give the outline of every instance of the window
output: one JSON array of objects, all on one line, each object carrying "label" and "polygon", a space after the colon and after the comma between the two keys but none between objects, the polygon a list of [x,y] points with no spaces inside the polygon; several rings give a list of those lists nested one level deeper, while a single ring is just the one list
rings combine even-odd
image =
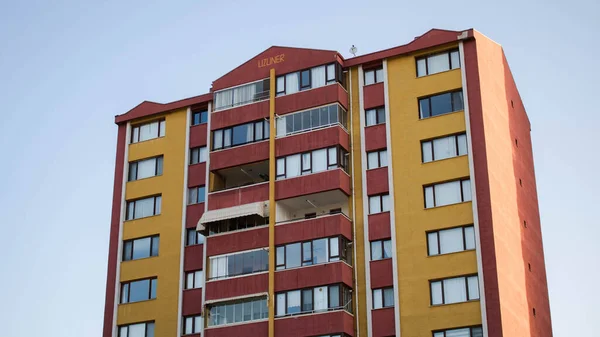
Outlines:
[{"label": "window", "polygon": [[204,273],[203,269],[198,271],[190,272],[186,273],[186,280],[185,289],[193,289],[202,288],[204,283]]},{"label": "window", "polygon": [[431,303],[433,305],[449,304],[470,301],[479,299],[479,291],[478,278],[477,274],[472,276],[463,276],[434,281],[430,281]]},{"label": "window", "polygon": [[441,53],[420,58],[416,59],[417,67],[417,77],[420,77],[450,70],[460,68],[459,50],[453,50]]},{"label": "window", "polygon": [[268,270],[268,251],[265,247],[261,249],[226,255],[210,257],[209,261],[210,265],[210,279],[219,279],[249,274],[266,271]]},{"label": "window", "polygon": [[208,111],[206,110],[200,110],[202,111],[198,111],[192,112],[192,121],[191,125],[193,126],[201,124],[207,123],[208,113]]},{"label": "window", "polygon": [[298,267],[330,262],[342,260],[351,263],[351,250],[349,247],[349,242],[344,236],[340,236],[289,244],[276,247],[276,270],[280,270]]},{"label": "window", "polygon": [[183,318],[183,327],[184,335],[193,334],[198,334],[200,333],[203,326],[203,319],[202,315],[198,315],[196,316],[188,316]]},{"label": "window", "polygon": [[213,131],[213,140],[212,149],[215,150],[226,148],[269,139],[269,124],[268,119],[239,125],[229,128],[221,129]]},{"label": "window", "polygon": [[147,322],[143,323],[139,323],[126,325],[122,325],[118,327],[118,337],[154,337],[154,322]]},{"label": "window", "polygon": [[130,240],[123,241],[123,261],[127,261],[140,259],[154,256],[158,256],[159,246],[159,235],[154,236]]},{"label": "window", "polygon": [[462,110],[464,109],[463,97],[462,90],[435,95],[428,97],[419,99],[420,119],[436,116]]},{"label": "window", "polygon": [[392,248],[391,239],[384,240],[371,241],[371,259],[372,261],[384,259],[392,257]]},{"label": "window", "polygon": [[390,211],[389,196],[389,194],[381,194],[383,195],[379,195],[371,196],[369,198],[369,214],[375,214],[383,212],[387,212]]},{"label": "window", "polygon": [[278,137],[284,136],[300,132],[333,125],[338,123],[347,128],[347,122],[348,114],[338,103],[326,106],[285,115],[276,119],[276,131]]},{"label": "window", "polygon": [[340,65],[336,63],[319,66],[297,72],[291,73],[277,77],[276,82],[276,96],[288,95],[303,90],[320,87],[337,82],[343,83],[342,74],[342,69]]},{"label": "window", "polygon": [[165,136],[166,122],[163,118],[163,120],[156,121],[140,125],[132,126],[131,143],[136,143],[148,140]]},{"label": "window", "polygon": [[121,285],[121,304],[135,302],[144,301],[157,298],[156,297],[157,278],[152,278],[150,279],[146,279],[128,282],[123,282]]},{"label": "window", "polygon": [[443,137],[421,142],[422,150],[422,159],[423,163],[450,158],[467,154],[467,143],[466,134],[457,134],[459,135],[454,135]]},{"label": "window", "polygon": [[348,163],[347,152],[341,147],[330,147],[300,154],[289,155],[289,156],[277,158],[276,165],[276,170],[277,174],[276,179],[282,179],[296,177],[301,175],[320,172],[340,168],[347,172]]},{"label": "window", "polygon": [[368,85],[382,82],[384,81],[384,77],[383,68],[378,68],[376,69],[366,70],[364,73],[365,79],[364,77],[365,83],[364,85]]},{"label": "window", "polygon": [[331,310],[342,309],[351,312],[351,290],[345,284],[333,284],[335,285],[322,286],[278,293],[276,295],[276,308],[275,317],[305,313],[319,312]]},{"label": "window", "polygon": [[256,298],[247,298],[242,300],[225,302],[209,305],[209,317],[208,326],[214,326],[264,319],[268,319],[268,310],[266,297],[260,297]]},{"label": "window", "polygon": [[394,307],[394,296],[393,287],[386,288],[373,289],[373,309],[377,309],[389,307]]},{"label": "window", "polygon": [[202,147],[190,148],[190,160],[189,164],[192,165],[194,164],[206,162],[208,153],[207,148],[206,146]]},{"label": "window", "polygon": [[156,157],[142,160],[129,163],[129,181],[133,181],[146,178],[162,175],[163,171],[163,156]]},{"label": "window", "polygon": [[227,219],[208,223],[209,236],[211,235],[241,230],[262,226],[269,225],[269,217],[264,218],[258,215],[250,215],[248,216]]},{"label": "window", "polygon": [[186,246],[188,246],[205,243],[204,242],[205,238],[203,234],[199,232],[194,228],[187,228],[186,231]]},{"label": "window", "polygon": [[372,169],[382,167],[387,167],[388,165],[387,150],[385,149],[383,150],[375,151],[367,153],[367,167],[368,169]]},{"label": "window", "polygon": [[471,201],[471,188],[470,179],[463,179],[444,183],[440,183],[424,187],[425,201],[425,208],[430,208]]},{"label": "window", "polygon": [[157,215],[159,215],[161,211],[161,196],[155,196],[151,197],[129,201],[127,201],[126,220],[130,220],[142,218]]},{"label": "window", "polygon": [[215,111],[220,110],[267,99],[269,98],[270,79],[266,79],[233,88],[222,90],[215,93]]},{"label": "window", "polygon": [[378,108],[370,109],[365,111],[366,117],[366,126],[370,126],[380,124],[382,124],[386,122],[385,113],[385,109],[384,107],[380,107]]},{"label": "window", "polygon": [[474,226],[464,226],[455,228],[445,229],[427,233],[428,245],[428,255],[431,256],[475,249],[475,241]]},{"label": "window", "polygon": [[205,201],[205,186],[198,186],[200,187],[195,187],[189,188],[188,202],[188,206],[189,205],[206,202]]},{"label": "window", "polygon": [[483,331],[481,326],[477,326],[475,327],[471,327],[455,329],[451,329],[439,331],[433,331],[433,337],[483,337]]}]

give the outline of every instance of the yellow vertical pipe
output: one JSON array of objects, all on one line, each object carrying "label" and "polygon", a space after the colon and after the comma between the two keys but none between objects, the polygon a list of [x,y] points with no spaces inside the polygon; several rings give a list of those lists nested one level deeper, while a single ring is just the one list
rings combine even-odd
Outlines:
[{"label": "yellow vertical pipe", "polygon": [[275,260],[275,222],[276,218],[275,195],[275,178],[276,174],[275,143],[275,137],[276,133],[275,126],[275,89],[276,85],[275,68],[270,69],[270,97],[269,126],[270,130],[269,149],[269,275],[268,306],[269,317],[268,326],[268,337],[274,337],[274,319],[275,309],[274,282]]}]

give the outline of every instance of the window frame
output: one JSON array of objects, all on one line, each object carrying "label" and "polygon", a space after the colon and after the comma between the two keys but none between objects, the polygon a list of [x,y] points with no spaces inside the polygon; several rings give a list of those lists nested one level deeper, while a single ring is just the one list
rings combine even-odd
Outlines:
[{"label": "window frame", "polygon": [[[382,309],[394,307],[395,305],[395,300],[390,304],[386,305],[385,296],[385,291],[388,290],[392,290],[392,294],[393,292],[393,286],[389,287],[376,288],[372,289],[372,310]],[[375,300],[375,295],[376,291],[380,291],[381,293],[381,299],[382,307],[378,308],[375,308],[375,304],[374,306]]]},{"label": "window frame", "polygon": [[[186,228],[186,234],[185,247],[197,245],[202,244],[204,244],[205,240],[205,236],[194,228]],[[194,237],[194,243],[189,244],[191,243],[189,241],[190,235],[188,234],[192,232],[195,232],[196,234]],[[199,242],[199,237],[203,237],[202,242]]]},{"label": "window frame", "polygon": [[[455,276],[430,280],[429,279],[430,299],[430,306],[440,306],[445,305],[465,303],[475,301],[479,301],[481,297],[481,289],[479,289],[479,278],[477,273],[471,274]],[[444,287],[444,281],[452,279],[458,279],[460,278],[464,279],[465,288],[467,301],[459,302],[446,303]],[[479,297],[471,299],[471,295],[469,292],[468,278],[476,276],[477,277],[477,281]],[[433,292],[432,285],[435,283],[440,283],[441,295],[441,303],[435,304],[433,302]]]},{"label": "window frame", "polygon": [[[129,335],[129,328],[130,326],[144,324],[145,326],[144,333],[144,337],[148,337],[148,334],[149,326],[152,326],[152,330],[153,332],[152,336],[154,336],[154,333],[155,321],[144,321],[146,322],[141,322],[128,324],[120,325],[117,326],[117,336],[119,337],[128,337]],[[126,327],[127,329],[127,334],[124,336],[121,333],[121,329]]]},{"label": "window frame", "polygon": [[432,331],[432,335],[433,337],[437,337],[440,335],[436,336],[436,335],[442,333],[441,337],[446,337],[446,333],[449,331],[456,330],[465,329],[469,329],[469,337],[474,337],[474,330],[479,328],[482,333],[483,333],[482,325],[477,325],[473,326],[455,327],[441,330],[434,330]]},{"label": "window frame", "polygon": [[[155,235],[153,235],[126,240],[123,240],[123,249],[121,259],[122,262],[131,261],[148,258],[159,256],[160,237],[159,233]],[[145,257],[134,259],[133,256],[135,241],[141,240],[150,238],[150,242],[149,255]],[[131,243],[131,250],[129,253],[126,248],[128,243]],[[155,243],[157,247],[156,251],[156,255],[152,255],[154,250]]]},{"label": "window frame", "polygon": [[[364,86],[367,86],[376,84],[384,82],[384,78],[378,79],[377,72],[379,70],[383,71],[383,65],[380,65],[369,68],[370,69],[365,69],[363,74]],[[366,77],[368,72],[373,72],[373,74],[374,82],[369,84],[366,83]]]},{"label": "window frame", "polygon": [[[129,200],[126,201],[126,214],[125,221],[129,221],[151,217],[160,215],[162,210],[162,204],[159,208],[157,205],[157,200],[160,200],[161,205],[162,203],[162,194],[145,197]],[[153,199],[153,215],[145,216],[137,218],[135,216],[135,208],[137,202],[143,200],[148,199]],[[134,209],[130,210],[130,204],[133,204],[133,208]],[[159,213],[157,213],[157,208],[158,208]],[[130,219],[130,214],[132,216]]]},{"label": "window frame", "polygon": [[[369,208],[369,213],[368,215],[378,214],[387,212],[391,211],[389,209],[387,210],[383,210],[383,197],[387,195],[389,199],[389,192],[385,193],[384,193],[373,195],[368,196]],[[376,213],[373,213],[371,209],[371,198],[377,198],[375,197],[379,197],[379,199],[380,211]]]},{"label": "window frame", "polygon": [[[310,266],[340,261],[351,264],[351,261],[348,261],[347,254],[344,248],[346,246],[353,241],[346,239],[343,235],[335,235],[333,236],[323,237],[310,240],[291,242],[284,244],[275,246],[275,271],[294,269]],[[300,265],[296,267],[286,267],[287,255],[287,245],[300,244]],[[313,242],[319,240],[323,240],[323,239],[327,240],[327,262],[314,263],[314,247]],[[338,255],[331,255],[332,250],[332,239],[338,239],[337,247]],[[310,260],[305,257],[304,250],[304,245],[309,243],[311,252],[310,256]],[[283,249],[282,265],[277,263],[279,256],[278,249]]]},{"label": "window frame", "polygon": [[[159,119],[134,125],[131,126],[131,129],[130,144],[133,144],[147,141],[159,138],[165,137],[166,133],[166,118],[163,118]],[[158,123],[157,132],[157,137],[152,138],[140,141],[140,128],[143,126],[152,124],[153,123]],[[134,136],[136,135],[135,130],[136,129],[138,130],[137,135],[137,140],[134,141]],[[161,128],[164,128],[163,133],[162,137],[161,135]]]},{"label": "window frame", "polygon": [[[198,185],[200,186],[189,187],[188,190],[188,196],[187,205],[194,205],[207,202],[206,201],[206,186],[204,185]],[[192,198],[192,194],[194,194],[196,198]],[[202,196],[202,201],[200,201],[200,196]],[[202,189],[203,193],[199,193]],[[191,201],[195,199],[195,203]]]},{"label": "window frame", "polygon": [[[204,163],[207,161],[208,153],[208,147],[206,146],[197,146],[199,147],[190,148],[189,151],[189,161],[188,165],[194,165],[202,163]],[[206,159],[205,157],[203,161],[201,157],[202,151],[202,149],[205,149],[206,153]],[[194,153],[197,153],[198,161],[199,162],[193,162]]]},{"label": "window frame", "polygon": [[[390,247],[391,245],[391,238],[387,238],[389,239],[382,239],[374,240],[370,241],[370,261],[379,261],[389,259],[393,258],[391,257],[393,256],[387,257],[385,257],[385,242],[390,242]],[[379,259],[373,259],[374,254],[373,253],[373,243],[380,243],[381,249],[381,256],[383,256]]]},{"label": "window frame", "polygon": [[[460,204],[466,202],[472,201],[472,195],[470,200],[465,200],[465,196],[464,192],[463,183],[465,181],[471,181],[470,177],[466,177],[464,178],[456,179],[447,181],[439,182],[431,184],[424,185],[423,187],[424,209],[430,209],[434,208],[447,206]],[[444,184],[453,182],[459,182],[460,187],[461,201],[457,203],[448,204],[437,206],[436,201],[435,186]],[[432,192],[433,204],[431,207],[427,207],[427,188],[432,188]]]},{"label": "window frame", "polygon": [[[384,167],[388,167],[389,163],[389,160],[387,160],[387,148],[383,148],[385,149],[381,149],[367,152],[367,170],[375,169]],[[373,154],[371,153],[376,153],[377,155],[377,167],[370,167],[369,160],[369,154]],[[382,166],[381,161],[383,151],[384,153],[385,151],[386,162],[387,162],[385,166]]]},{"label": "window frame", "polygon": [[[474,224],[470,224],[466,225],[458,226],[453,227],[427,231],[426,230],[427,249],[427,253],[428,257],[433,257],[437,256],[457,253],[476,250],[477,241],[475,244],[475,248],[467,248],[467,236],[466,232],[467,228],[473,228],[474,232]],[[458,229],[458,228],[462,229],[462,236],[463,250],[453,252],[445,253],[441,253],[440,232],[449,230]],[[435,233],[437,241],[437,254],[430,254],[430,244],[429,235]]]},{"label": "window frame", "polygon": [[[201,125],[202,124],[206,124],[208,121],[208,110],[206,109],[201,109],[193,111],[192,110],[191,122],[191,126]],[[196,116],[198,116],[198,121],[200,122],[196,123],[194,122]],[[203,119],[203,115],[204,117],[204,122]]]},{"label": "window frame", "polygon": [[[385,124],[387,122],[385,114],[385,106],[381,106],[372,108],[365,110],[365,127],[369,127],[379,125]],[[371,111],[375,111],[375,124],[367,124],[368,118],[368,112],[370,112]],[[379,113],[382,109],[383,111],[383,121],[380,120],[380,113]]]},{"label": "window frame", "polygon": [[[216,303],[211,303],[206,306],[206,310],[208,310],[207,320],[208,321],[204,323],[209,327],[223,326],[227,326],[235,324],[247,324],[248,322],[257,321],[263,320],[268,318],[269,316],[268,302],[266,296],[254,296],[256,297],[251,297],[234,300],[225,301]],[[242,309],[244,304],[249,303],[253,303],[257,301],[261,301],[261,308],[266,310],[264,313],[261,309],[261,317],[254,319],[254,307],[252,306],[253,310],[253,314],[250,320],[244,321],[242,315],[242,320],[238,322],[232,321],[234,322],[218,323],[217,318],[212,318],[213,309],[218,313],[217,307],[222,307],[225,311],[225,307],[229,305],[233,305],[242,304]],[[212,324],[213,321],[216,324]]]},{"label": "window frame", "polygon": [[[157,277],[152,277],[148,278],[130,280],[125,282],[121,282],[120,287],[119,300],[119,304],[124,304],[137,303],[151,300],[156,299],[156,297],[152,298],[153,288],[154,285],[154,293],[157,294]],[[131,283],[139,282],[142,281],[149,281],[148,292],[148,298],[143,300],[137,301],[130,301],[131,294],[130,287]],[[123,303],[123,295],[125,287],[127,287],[127,301]]]},{"label": "window frame", "polygon": [[[191,315],[189,316],[183,316],[182,319],[183,319],[182,326],[182,336],[196,334],[200,334],[201,332],[202,327],[197,327],[196,324],[196,320],[197,318],[201,318],[202,323],[204,319],[203,315]],[[187,324],[186,320],[191,318],[192,324],[192,332],[190,333],[186,333]]]},{"label": "window frame", "polygon": [[[332,170],[341,169],[347,173],[347,162],[346,155],[348,152],[340,145],[339,145],[316,149],[307,152],[295,153],[276,158],[276,180],[279,180],[297,178],[306,175],[317,173],[321,173]],[[289,156],[300,155],[300,174],[297,176],[287,177],[287,160]],[[320,150],[325,150],[326,160],[326,169],[322,171],[313,172],[314,166],[314,162],[313,153]],[[310,157],[310,169],[304,170],[303,163],[303,156],[308,154]],[[336,151],[335,162],[331,161],[329,153],[333,148]],[[278,162],[283,162],[283,173],[279,175],[278,166]]]},{"label": "window frame", "polygon": [[[442,160],[454,158],[463,156],[468,155],[468,141],[466,138],[467,137],[465,132],[460,132],[462,133],[457,133],[429,139],[421,140],[421,159],[423,164],[434,162]],[[440,139],[449,138],[454,136],[454,144],[456,151],[457,155],[453,157],[449,157],[440,159],[435,159],[435,150],[434,141]],[[431,151],[431,156],[432,160],[428,161],[425,161],[425,154],[422,146],[426,143],[430,143]],[[466,153],[460,155],[459,136],[465,136],[466,144]]]},{"label": "window frame", "polygon": [[[315,313],[315,298],[314,293],[315,289],[325,287],[327,288],[327,308],[321,312],[325,312],[339,310],[346,310],[346,306],[344,302],[345,297],[344,292],[346,288],[351,289],[343,283],[332,283],[334,284],[329,284],[317,286],[293,289],[275,293],[274,308],[274,316],[275,318],[294,316]],[[300,311],[295,313],[288,313],[288,293],[300,291]],[[338,294],[339,306],[335,307],[331,307],[332,300],[330,289],[333,287],[338,287]],[[305,291],[311,291],[311,305],[313,307],[309,310],[303,310],[305,305],[303,296]],[[277,298],[281,293],[285,295],[284,299],[285,314],[281,315],[277,314],[279,310]]]},{"label": "window frame", "polygon": [[[231,253],[224,254],[208,257],[209,273],[205,278],[208,281],[229,279],[235,277],[260,273],[263,273],[269,270],[269,260],[267,247],[266,247],[242,251]],[[219,275],[213,276],[212,265],[214,260],[218,262],[219,259],[225,259],[225,275],[221,276]],[[252,257],[252,270],[248,272],[244,272],[246,254],[254,254]],[[236,273],[236,260],[241,259],[242,264],[240,273]],[[229,270],[230,263],[229,259],[233,259],[234,270],[231,274]],[[256,261],[257,253],[260,258],[262,263],[258,265],[258,268],[254,268],[257,266]]]},{"label": "window frame", "polygon": [[[269,140],[270,130],[270,120],[267,118],[263,118],[265,119],[256,120],[249,122],[215,130],[211,131],[211,151],[217,151],[259,142]],[[234,135],[233,129],[237,127],[244,126],[248,127],[248,125],[252,125],[253,140],[238,144],[233,145]],[[262,136],[261,140],[256,138],[256,131],[255,133],[257,123],[262,123],[263,125]],[[221,147],[215,149],[215,140],[218,132],[220,132]],[[229,145],[225,146],[226,131],[229,131]]]},{"label": "window frame", "polygon": [[[331,62],[319,65],[312,67],[299,70],[283,74],[277,76],[275,81],[276,85],[276,97],[285,96],[287,91],[287,75],[289,74],[298,73],[298,91],[293,94],[303,91],[312,89],[312,68],[318,68],[324,66],[325,70],[324,86],[331,84],[339,83],[342,84],[342,79],[338,77],[340,77],[340,71],[337,69],[341,69],[341,65],[336,62]],[[302,86],[302,73],[308,70],[308,80],[309,84],[306,86]],[[334,65],[334,80],[328,80],[329,73],[328,68],[330,65]],[[277,87],[277,81],[279,78],[283,78],[283,87],[281,91]],[[319,88],[323,86],[317,87]]]},{"label": "window frame", "polygon": [[[162,176],[164,168],[164,155],[158,155],[160,156],[151,157],[133,161],[129,162],[128,173],[128,182],[130,182],[144,179],[148,179],[153,177]],[[155,160],[154,171],[154,175],[144,178],[138,178],[138,173],[139,163],[148,160]],[[135,171],[134,177],[132,180],[132,171]]]},{"label": "window frame", "polygon": [[[462,66],[460,58],[460,54],[459,49],[455,48],[446,50],[416,57],[415,58],[415,64],[416,68],[415,69],[417,78],[429,76],[436,74],[445,72],[461,68]],[[437,56],[447,54],[448,60],[449,69],[439,72],[429,74],[428,59],[431,57]],[[419,76],[418,62],[421,60],[425,60],[425,74]],[[452,61],[452,53],[457,51],[458,55],[458,66],[455,68],[453,68]]]},{"label": "window frame", "polygon": [[[417,100],[418,112],[419,120],[422,120],[434,117],[442,116],[456,112],[464,111],[464,105],[465,107],[463,88],[460,88],[452,90],[438,93],[426,96],[419,97]],[[438,96],[447,95],[445,94],[450,94],[450,103],[453,110],[440,114],[436,115],[432,115],[432,109],[431,98]],[[453,95],[456,93],[460,93],[462,97],[463,103],[462,109],[456,109],[454,100]],[[421,101],[428,100],[428,104],[429,116],[423,116],[421,109]]]},{"label": "window frame", "polygon": [[[200,287],[196,287],[197,273],[201,272],[203,273],[202,275],[204,276],[204,271],[205,270],[202,269],[198,270],[186,272],[185,273],[184,286],[184,290],[196,289],[200,289],[204,287],[205,281],[205,276],[201,280],[201,285]],[[192,279],[191,281],[192,283],[191,288],[188,282],[188,276],[192,275]]]}]

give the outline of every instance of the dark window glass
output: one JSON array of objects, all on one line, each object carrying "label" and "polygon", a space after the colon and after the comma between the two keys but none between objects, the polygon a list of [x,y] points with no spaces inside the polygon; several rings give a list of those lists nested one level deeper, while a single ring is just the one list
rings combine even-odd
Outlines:
[{"label": "dark window glass", "polygon": [[192,126],[195,125],[202,124],[207,122],[207,118],[208,112],[206,111],[196,111],[198,112],[193,112],[192,117]]},{"label": "dark window glass", "polygon": [[286,268],[290,268],[297,267],[301,265],[301,247],[300,243],[295,243],[297,244],[291,244],[286,246]]},{"label": "dark window glass", "polygon": [[385,118],[385,108],[378,108],[377,111],[377,122],[378,124],[385,123],[386,119]]},{"label": "dark window glass", "polygon": [[314,109],[310,111],[311,113],[311,124],[313,127],[321,125],[320,122],[319,113],[319,109]]},{"label": "dark window glass", "polygon": [[339,286],[335,285],[336,286],[329,286],[329,308],[335,308],[340,307],[340,300],[339,296],[340,296]]},{"label": "dark window glass", "polygon": [[329,116],[328,107],[323,107],[321,108],[320,109],[320,125],[328,125],[329,123]]},{"label": "dark window glass", "polygon": [[328,241],[328,239],[321,239],[317,240],[313,240],[313,263],[315,264],[328,262],[328,255],[327,253],[328,249],[327,245]]},{"label": "dark window glass", "polygon": [[253,302],[246,302],[244,303],[243,304],[243,321],[250,321],[252,318],[252,308]]},{"label": "dark window glass", "polygon": [[304,312],[313,310],[313,290],[311,289],[305,289],[303,290],[302,291],[302,311]]},{"label": "dark window glass", "polygon": [[148,257],[150,253],[151,243],[151,238],[147,238],[139,239],[134,241],[133,250],[133,259],[138,259]]},{"label": "dark window glass", "polygon": [[306,112],[298,113],[302,115],[302,129],[309,129],[309,128],[317,126],[318,125],[311,125],[311,120],[310,111],[304,111]]},{"label": "dark window glass", "polygon": [[431,117],[431,113],[429,107],[429,99],[421,99],[419,102],[420,110],[421,114],[421,118]]},{"label": "dark window glass", "polygon": [[306,89],[310,88],[310,70],[305,70],[301,72],[301,89]]},{"label": "dark window glass", "polygon": [[123,254],[123,260],[126,261],[130,260],[132,259],[133,241],[127,241],[124,243]]},{"label": "dark window glass", "polygon": [[311,265],[312,263],[312,242],[306,242],[302,243],[303,254],[303,258],[302,265]]},{"label": "dark window glass", "polygon": [[302,114],[294,114],[293,117],[293,130],[294,132],[301,131],[302,129]]},{"label": "dark window glass", "polygon": [[464,109],[463,98],[462,92],[458,91],[460,92],[456,92],[452,93],[452,97],[453,111],[457,111],[462,110]]},{"label": "dark window glass", "polygon": [[438,95],[430,97],[431,111],[431,116],[435,116],[447,113],[453,111],[452,108],[451,93],[445,93],[447,94]]},{"label": "dark window glass", "polygon": [[253,141],[253,128],[250,126],[246,124],[242,125],[240,125],[233,127],[233,146],[244,144]]}]

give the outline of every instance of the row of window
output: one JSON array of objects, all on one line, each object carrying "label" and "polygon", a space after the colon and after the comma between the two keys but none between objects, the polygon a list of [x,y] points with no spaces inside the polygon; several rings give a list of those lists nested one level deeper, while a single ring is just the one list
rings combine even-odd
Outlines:
[{"label": "row of window", "polygon": [[127,201],[126,212],[126,220],[130,220],[142,218],[161,214],[161,196],[161,195],[143,198],[140,199]]},{"label": "row of window", "polygon": [[163,171],[163,156],[157,156],[159,157],[150,158],[142,160],[131,162],[129,164],[128,180],[131,181],[162,175]]},{"label": "row of window", "polygon": [[204,271],[202,270],[197,270],[199,271],[195,271],[186,273],[185,289],[195,289],[202,288],[204,283]]},{"label": "row of window", "polygon": [[422,162],[425,163],[468,154],[467,153],[467,143],[466,134],[461,134],[446,136],[421,142],[422,152]]},{"label": "row of window", "polygon": [[437,305],[457,303],[465,302],[479,299],[479,286],[477,274],[472,276],[464,276],[442,279],[443,280],[430,281],[431,305]]},{"label": "row of window", "polygon": [[192,187],[188,189],[188,205],[190,205],[205,202],[206,195],[206,191],[205,186],[198,186],[196,187]]},{"label": "row of window", "polygon": [[298,154],[289,155],[285,157],[277,158],[276,165],[276,179],[282,179],[296,177],[301,175],[315,173],[334,169],[341,168],[347,171],[348,161],[347,153],[342,147],[331,147],[320,149]]},{"label": "row of window", "polygon": [[442,206],[471,201],[471,187],[470,178],[458,180],[442,183],[440,183],[424,187],[424,192],[425,208],[441,207]]},{"label": "row of window", "polygon": [[376,151],[368,152],[367,155],[367,169],[372,169],[382,167],[387,167],[388,165],[387,151],[388,150],[385,149]]},{"label": "row of window", "polygon": [[276,270],[280,270],[298,267],[330,262],[342,260],[351,263],[351,257],[348,256],[351,251],[348,247],[349,241],[344,237],[340,236],[325,238],[302,242],[293,243],[276,247]]},{"label": "row of window", "polygon": [[192,116],[191,125],[193,126],[201,124],[207,123],[208,117],[208,111],[206,110],[200,110],[198,111],[194,111],[192,112]]},{"label": "row of window", "polygon": [[264,218],[258,215],[248,215],[250,216],[239,217],[222,220],[208,223],[208,227],[209,235],[211,235],[246,229],[262,226],[265,226],[269,224],[269,218],[267,217]]},{"label": "row of window", "polygon": [[155,324],[152,320],[151,322],[138,323],[126,325],[120,325],[118,331],[118,337],[154,337],[154,330]]},{"label": "row of window", "polygon": [[433,331],[433,337],[483,337],[483,331],[481,326],[477,326],[475,327],[470,327],[455,329],[450,329],[439,331]]},{"label": "row of window", "polygon": [[430,117],[442,115],[457,111],[464,110],[463,94],[461,89],[456,91],[434,95],[419,99],[419,110],[420,118],[422,119]]},{"label": "row of window", "polygon": [[189,164],[191,165],[206,162],[208,154],[208,152],[207,147],[203,146],[205,147],[199,147],[191,148],[190,151],[190,159]]},{"label": "row of window", "polygon": [[419,58],[416,60],[417,68],[417,77],[421,77],[438,73],[454,69],[460,68],[459,50],[452,50],[436,54],[426,56],[426,57]]},{"label": "row of window", "polygon": [[132,126],[130,143],[136,143],[148,140],[165,136],[166,126],[166,121],[163,119],[159,120],[148,123]]},{"label": "row of window", "polygon": [[303,313],[319,312],[338,309],[342,308],[350,312],[352,311],[351,298],[352,300],[350,288],[343,284],[337,284],[335,285],[323,286],[277,293],[276,298],[275,316],[278,317]]},{"label": "row of window", "polygon": [[383,82],[384,80],[384,74],[382,66],[377,68],[366,70],[364,72],[364,85],[368,85]]},{"label": "row of window", "polygon": [[338,104],[333,104],[331,105],[298,112],[297,112],[276,118],[276,132],[278,137],[284,136],[304,131],[320,128],[339,123],[347,129],[347,122],[348,116],[347,111]]},{"label": "row of window", "polygon": [[263,79],[255,82],[216,92],[214,98],[215,111],[233,107],[259,101],[264,100],[269,98],[270,84],[270,79]]},{"label": "row of window", "polygon": [[245,144],[269,139],[270,132],[269,127],[269,120],[259,120],[261,121],[252,122],[238,125],[231,127],[213,131],[212,151],[241,145]]},{"label": "row of window", "polygon": [[123,282],[121,285],[121,304],[135,302],[144,301],[156,298],[157,278],[148,278],[150,279],[136,280],[137,281]]},{"label": "row of window", "polygon": [[218,279],[266,271],[268,271],[269,261],[268,251],[265,247],[261,249],[239,253],[230,254],[230,255],[210,257],[210,279]]},{"label": "row of window", "polygon": [[186,230],[186,246],[190,246],[204,243],[205,239],[204,235],[196,230],[195,228],[189,228],[187,229]]},{"label": "row of window", "polygon": [[385,108],[383,107],[378,107],[380,108],[376,108],[370,109],[365,111],[365,122],[367,127],[373,125],[382,124],[386,122],[385,112]]},{"label": "row of window", "polygon": [[338,82],[342,82],[343,75],[341,66],[335,62],[331,64],[319,66],[283,75],[276,78],[276,95],[280,96],[292,94],[304,90],[312,89]]},{"label": "row of window", "polygon": [[158,256],[159,248],[159,235],[154,235],[154,236],[135,239],[131,240],[127,240],[123,242],[123,253],[122,260],[124,261],[135,260],[154,256]]},{"label": "row of window", "polygon": [[198,334],[200,333],[204,323],[203,316],[201,315],[197,315],[195,316],[188,316],[183,318],[183,333],[184,335],[193,334]]},{"label": "row of window", "polygon": [[240,300],[220,303],[210,306],[209,313],[208,325],[213,326],[258,320],[268,318],[268,309],[266,297],[261,297],[257,298],[248,298]]},{"label": "row of window", "polygon": [[393,287],[385,287],[387,288],[374,289],[372,290],[373,302],[373,309],[377,309],[389,307],[394,307],[394,296]]}]

